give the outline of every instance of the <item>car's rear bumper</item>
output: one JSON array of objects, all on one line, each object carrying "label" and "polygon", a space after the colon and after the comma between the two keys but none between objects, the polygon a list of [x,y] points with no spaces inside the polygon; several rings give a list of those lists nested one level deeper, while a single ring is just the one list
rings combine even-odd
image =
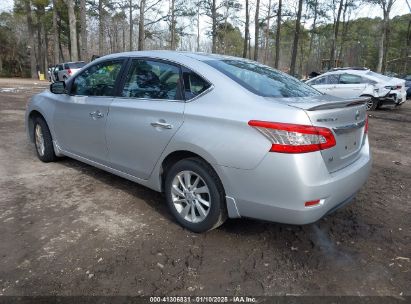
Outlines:
[{"label": "car's rear bumper", "polygon": [[392,91],[384,97],[380,98],[382,104],[387,105],[400,105],[406,101],[407,99],[407,93],[404,89],[404,91],[398,92],[392,92]]},{"label": "car's rear bumper", "polygon": [[[243,217],[249,217],[264,220],[293,224],[306,224],[314,222],[326,215],[351,201],[356,193],[367,180],[371,166],[371,160],[368,143],[367,138],[357,160],[346,167],[333,173],[328,172],[320,152],[300,154],[293,154],[269,153],[255,170],[245,170],[223,167],[218,167],[227,194],[235,203],[237,214]],[[305,202],[321,199],[321,204],[311,207],[305,207]]]}]

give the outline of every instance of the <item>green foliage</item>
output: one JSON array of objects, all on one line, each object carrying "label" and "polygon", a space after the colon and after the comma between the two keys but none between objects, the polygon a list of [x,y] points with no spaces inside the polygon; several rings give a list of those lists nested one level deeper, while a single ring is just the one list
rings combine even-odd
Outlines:
[{"label": "green foliage", "polygon": [[241,31],[238,27],[234,27],[232,24],[227,22],[226,24],[222,23],[218,25],[217,30],[217,52],[223,54],[231,55],[236,56],[240,56],[242,55],[244,40]]}]

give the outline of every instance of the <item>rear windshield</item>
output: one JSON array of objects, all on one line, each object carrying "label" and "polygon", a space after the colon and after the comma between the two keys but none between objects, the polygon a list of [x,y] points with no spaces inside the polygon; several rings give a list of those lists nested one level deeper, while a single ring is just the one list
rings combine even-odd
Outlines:
[{"label": "rear windshield", "polygon": [[71,69],[78,69],[83,67],[84,65],[85,67],[85,62],[76,62],[74,63],[70,63],[68,64]]},{"label": "rear windshield", "polygon": [[321,95],[321,93],[308,85],[291,76],[279,71],[258,63],[244,60],[228,59],[224,60],[208,60],[204,62],[208,64],[229,77],[250,91],[258,95],[265,97],[303,97]]},{"label": "rear windshield", "polygon": [[383,81],[389,81],[392,79],[389,77],[372,71],[369,71],[365,74],[370,76],[373,77],[374,77]]}]

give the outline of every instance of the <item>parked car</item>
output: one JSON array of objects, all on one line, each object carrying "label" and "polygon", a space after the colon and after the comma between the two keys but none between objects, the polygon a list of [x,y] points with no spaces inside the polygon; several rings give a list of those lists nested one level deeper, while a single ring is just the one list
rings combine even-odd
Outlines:
[{"label": "parked car", "polygon": [[411,99],[411,75],[406,75],[404,78],[405,82],[406,92],[406,97],[407,99]]},{"label": "parked car", "polygon": [[368,178],[371,162],[367,132],[366,98],[342,98],[325,95],[289,75],[255,62],[234,57],[167,51],[148,51],[115,54],[96,59],[66,81],[51,84],[50,89],[32,97],[26,111],[26,127],[30,140],[34,142],[39,159],[44,162],[51,162],[64,155],[89,164],[164,193],[170,211],[182,226],[196,232],[203,232],[217,227],[227,218],[246,217],[300,225],[314,222],[350,201]]},{"label": "parked car", "polygon": [[87,64],[83,61],[78,61],[80,62],[72,62],[62,63],[57,65],[57,77],[58,81],[64,81],[75,74],[77,72],[83,67]]},{"label": "parked car", "polygon": [[385,76],[374,72],[368,69],[356,68],[340,68],[325,73],[319,76],[305,82],[323,93],[334,96],[353,98],[358,97],[369,97],[369,101],[367,104],[367,110],[374,110],[383,105],[388,104],[398,106],[406,101],[405,81],[402,79]]}]

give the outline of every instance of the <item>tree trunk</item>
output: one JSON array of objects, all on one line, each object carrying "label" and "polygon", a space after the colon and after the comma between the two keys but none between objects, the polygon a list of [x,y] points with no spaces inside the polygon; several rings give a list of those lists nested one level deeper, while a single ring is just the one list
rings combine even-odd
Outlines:
[{"label": "tree trunk", "polygon": [[80,56],[81,60],[87,60],[88,56],[88,52],[87,31],[86,10],[86,0],[80,0],[80,21],[81,45],[81,49]]},{"label": "tree trunk", "polygon": [[126,42],[125,44],[126,38],[126,32],[125,28],[126,28],[125,24],[125,20],[123,20],[122,27],[122,51],[125,52],[126,48]]},{"label": "tree trunk", "polygon": [[30,64],[31,78],[35,79],[39,78],[38,77],[36,69],[36,60],[35,56],[34,39],[33,23],[32,19],[31,2],[30,0],[26,0],[25,3],[25,7],[27,23],[27,27],[29,35],[28,36],[28,43],[27,48],[29,55],[28,53],[30,60]]},{"label": "tree trunk", "polygon": [[279,0],[277,15],[277,27],[276,32],[275,51],[275,62],[274,66],[278,69],[279,68],[280,50],[280,44],[281,26],[281,17],[282,11],[281,13],[282,7],[282,0]]},{"label": "tree trunk", "polygon": [[176,49],[175,40],[175,30],[176,26],[175,13],[175,0],[171,0],[171,28],[170,26],[171,32],[171,39],[170,48],[171,50],[175,50]]},{"label": "tree trunk", "polygon": [[129,31],[129,51],[132,51],[133,49],[133,1],[131,0],[129,0],[129,22],[130,26]]},{"label": "tree trunk", "polygon": [[216,0],[212,0],[212,9],[211,13],[212,17],[212,53],[216,53],[217,47],[216,43],[217,39],[217,13],[216,4]]},{"label": "tree trunk", "polygon": [[145,23],[145,4],[146,0],[141,0],[140,3],[140,8],[139,25],[139,29],[138,46],[138,50],[140,51],[144,50],[145,34],[144,30],[145,26],[144,21]]},{"label": "tree trunk", "polygon": [[44,66],[43,64],[44,62],[42,55],[42,41],[41,22],[40,11],[37,7],[35,10],[37,21],[37,26],[36,24],[37,30],[37,43],[36,62],[36,71],[41,73],[42,70]]},{"label": "tree trunk", "polygon": [[348,5],[348,0],[345,0],[344,8],[343,13],[342,30],[340,46],[340,50],[338,53],[338,60],[341,61],[342,61],[345,42],[347,34],[349,22],[349,18],[348,20],[346,20],[346,16]]},{"label": "tree trunk", "polygon": [[246,12],[245,27],[245,34],[243,50],[243,56],[241,57],[246,58],[247,56],[247,52],[249,37],[249,18],[250,20],[249,11],[249,0],[246,0],[245,7]]},{"label": "tree trunk", "polygon": [[382,31],[383,33],[381,37],[379,48],[378,61],[377,72],[383,73],[385,72],[387,57],[388,44],[389,36],[388,38],[389,23],[390,19],[389,18],[390,12],[395,1],[396,0],[389,0],[387,1],[380,1],[380,5],[383,10],[383,24]]},{"label": "tree trunk", "polygon": [[265,45],[264,59],[263,61],[265,65],[266,63],[268,58],[269,46],[269,34],[270,30],[271,6],[271,0],[269,0],[268,9],[267,20],[265,36]]},{"label": "tree trunk", "polygon": [[387,68],[387,55],[389,47],[390,40],[390,36],[389,31],[390,33],[390,28],[389,17],[387,17],[387,20],[385,25],[384,34],[385,38],[384,43],[384,49],[383,56],[381,73],[385,73]]},{"label": "tree trunk", "polygon": [[306,72],[308,73],[308,71],[312,49],[314,37],[315,32],[316,28],[316,24],[318,15],[317,6],[318,8],[318,0],[315,0],[314,5],[314,15],[313,22],[310,39],[309,48],[307,58]]},{"label": "tree trunk", "polygon": [[99,29],[98,27],[99,33],[99,56],[102,56],[104,53],[104,15],[103,4],[103,0],[99,0],[98,5],[98,11]]},{"label": "tree trunk", "polygon": [[69,22],[70,40],[70,46],[71,50],[70,51],[71,57],[71,61],[77,61],[78,59],[77,37],[76,20],[76,18],[74,10],[74,0],[66,0],[66,2],[68,9]]},{"label": "tree trunk", "polygon": [[260,4],[260,0],[257,0],[256,2],[255,21],[255,43],[254,60],[258,62],[259,41],[259,16]]},{"label": "tree trunk", "polygon": [[57,11],[56,0],[53,0],[53,44],[53,52],[54,64],[58,64],[60,60],[59,59],[59,38],[57,20]]},{"label": "tree trunk", "polygon": [[302,10],[302,6],[303,0],[299,0],[298,10],[297,14],[297,18],[295,28],[294,38],[293,45],[291,60],[290,69],[290,75],[294,76],[295,75],[296,57],[297,59],[298,46],[300,31],[300,25]]},{"label": "tree trunk", "polygon": [[200,2],[198,2],[197,5],[197,52],[201,51],[200,50]]},{"label": "tree trunk", "polygon": [[[47,79],[48,63],[48,38],[47,33],[45,28],[45,24],[46,23],[42,22],[43,44],[42,48],[44,59],[44,67],[45,79]],[[45,9],[43,6],[43,17],[45,14]]]},{"label": "tree trunk", "polygon": [[[58,37],[59,47],[59,51],[60,57],[59,55],[60,61],[61,62],[65,62],[65,58],[63,52],[60,36],[61,34],[61,28],[62,28],[61,24],[61,20],[59,19],[57,20],[58,28]],[[57,63],[59,63],[58,61]]]},{"label": "tree trunk", "polygon": [[334,31],[334,35],[331,46],[330,58],[329,65],[329,69],[330,69],[336,66],[335,63],[335,51],[338,37],[340,18],[343,5],[343,0],[340,0],[340,1],[337,14],[337,19],[335,20]]},{"label": "tree trunk", "polygon": [[384,14],[384,18],[382,26],[382,33],[381,38],[379,42],[378,57],[378,62],[376,71],[379,73],[382,73],[383,71],[383,61],[385,45],[386,31],[386,21],[385,12]]}]

